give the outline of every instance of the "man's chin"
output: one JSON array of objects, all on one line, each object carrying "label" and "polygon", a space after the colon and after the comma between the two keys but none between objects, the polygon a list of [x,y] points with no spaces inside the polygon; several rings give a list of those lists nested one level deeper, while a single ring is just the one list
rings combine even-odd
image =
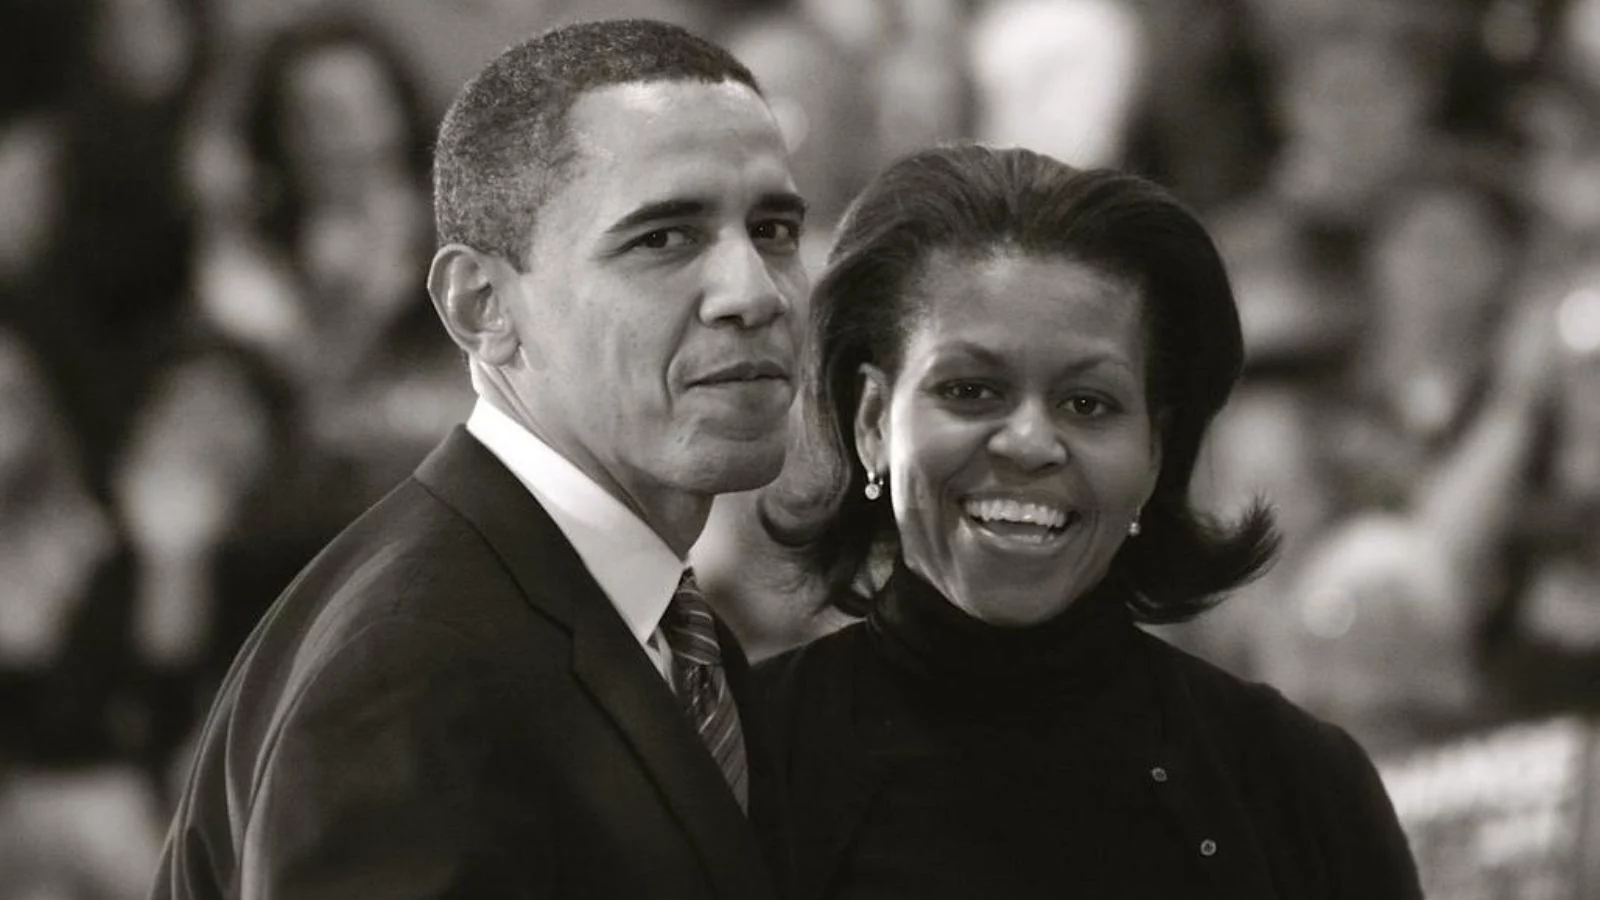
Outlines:
[{"label": "man's chin", "polygon": [[697,447],[695,457],[689,460],[690,477],[702,493],[719,494],[753,490],[771,483],[781,472],[784,464],[786,443],[781,432],[755,439],[737,440],[725,438],[704,440],[703,446]]},{"label": "man's chin", "polygon": [[791,385],[784,381],[769,379],[702,387],[689,391],[680,399],[675,411],[679,421],[696,433],[696,438],[713,441],[762,442],[776,435],[780,441],[785,439],[794,395]]}]

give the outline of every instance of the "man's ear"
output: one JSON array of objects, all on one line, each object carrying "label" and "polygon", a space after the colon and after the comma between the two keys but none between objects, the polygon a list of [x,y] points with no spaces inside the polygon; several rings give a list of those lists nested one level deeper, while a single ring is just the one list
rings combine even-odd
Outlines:
[{"label": "man's ear", "polygon": [[510,297],[507,290],[509,265],[495,257],[458,243],[442,246],[434,256],[428,275],[428,290],[436,311],[453,341],[473,358],[489,365],[498,366],[510,363],[516,356],[520,343],[509,307]]},{"label": "man's ear", "polygon": [[883,473],[886,467],[884,436],[887,431],[887,418],[889,410],[890,388],[889,380],[883,371],[870,363],[863,363],[859,370],[862,380],[862,389],[856,410],[854,424],[855,441],[861,464],[869,472]]}]

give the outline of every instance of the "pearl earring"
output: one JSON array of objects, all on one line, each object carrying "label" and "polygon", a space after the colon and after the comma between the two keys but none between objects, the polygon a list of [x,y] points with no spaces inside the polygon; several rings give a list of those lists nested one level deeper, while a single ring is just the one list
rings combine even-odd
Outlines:
[{"label": "pearl earring", "polygon": [[1142,527],[1137,517],[1129,524],[1127,531],[1129,537],[1138,537],[1142,532]]},{"label": "pearl earring", "polygon": [[864,488],[864,494],[869,501],[877,500],[882,494],[881,476],[875,471],[868,470],[867,475],[867,483]]}]

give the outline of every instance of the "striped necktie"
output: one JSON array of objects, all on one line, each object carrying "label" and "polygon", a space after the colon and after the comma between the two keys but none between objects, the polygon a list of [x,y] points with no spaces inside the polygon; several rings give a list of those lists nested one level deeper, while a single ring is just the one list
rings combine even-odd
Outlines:
[{"label": "striped necktie", "polygon": [[662,630],[673,652],[673,686],[686,714],[725,776],[742,809],[748,807],[748,779],[745,744],[737,710],[723,669],[713,613],[697,586],[691,570],[685,570],[661,623]]}]

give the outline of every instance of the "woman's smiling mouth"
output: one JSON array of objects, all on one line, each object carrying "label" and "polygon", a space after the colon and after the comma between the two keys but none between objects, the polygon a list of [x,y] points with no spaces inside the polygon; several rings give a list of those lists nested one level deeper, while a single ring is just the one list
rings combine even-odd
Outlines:
[{"label": "woman's smiling mouth", "polygon": [[987,537],[1001,549],[1053,549],[1062,542],[1069,527],[1080,519],[1078,513],[1053,504],[1036,501],[989,497],[968,499],[962,504],[965,517],[978,534]]}]

